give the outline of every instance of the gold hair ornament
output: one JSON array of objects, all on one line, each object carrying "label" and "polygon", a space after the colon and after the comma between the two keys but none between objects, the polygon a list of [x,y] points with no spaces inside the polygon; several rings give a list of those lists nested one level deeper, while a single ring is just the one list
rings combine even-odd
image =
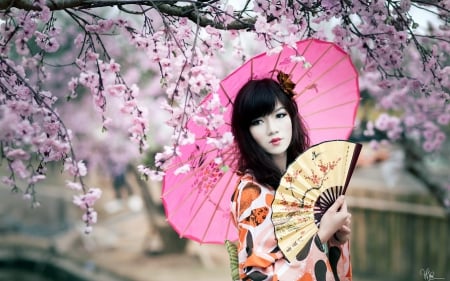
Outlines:
[{"label": "gold hair ornament", "polygon": [[281,71],[279,71],[277,75],[277,79],[282,89],[290,98],[294,98],[296,94],[295,95],[294,89],[296,85],[295,84],[290,78],[290,75],[285,73]]}]

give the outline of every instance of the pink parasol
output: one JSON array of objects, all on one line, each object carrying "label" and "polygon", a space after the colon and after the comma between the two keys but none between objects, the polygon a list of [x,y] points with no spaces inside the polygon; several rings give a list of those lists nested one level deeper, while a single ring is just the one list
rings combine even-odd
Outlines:
[{"label": "pink parasol", "polygon": [[[238,178],[235,172],[236,152],[232,142],[230,125],[232,106],[235,96],[239,90],[248,80],[270,77],[276,80],[277,75],[280,71],[288,75],[295,84],[294,92],[299,111],[307,126],[312,145],[328,140],[347,139],[351,134],[360,97],[357,72],[348,54],[335,44],[315,39],[308,39],[297,42],[296,47],[284,46],[280,52],[272,54],[263,53],[252,58],[222,80],[218,93],[207,95],[199,107],[199,112],[203,117],[191,120],[187,124],[188,130],[195,133],[195,142],[180,146],[180,155],[175,158],[165,172],[162,193],[162,199],[168,221],[180,236],[203,243],[223,243],[227,240],[237,241],[237,231],[230,213],[231,198],[236,186]],[[224,115],[223,123],[218,117]]]}]

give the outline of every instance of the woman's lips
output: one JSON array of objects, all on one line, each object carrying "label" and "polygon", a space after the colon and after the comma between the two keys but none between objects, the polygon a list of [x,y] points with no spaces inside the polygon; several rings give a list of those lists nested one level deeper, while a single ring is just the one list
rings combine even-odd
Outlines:
[{"label": "woman's lips", "polygon": [[270,143],[274,145],[276,145],[280,143],[282,139],[280,138],[275,138],[271,139]]}]

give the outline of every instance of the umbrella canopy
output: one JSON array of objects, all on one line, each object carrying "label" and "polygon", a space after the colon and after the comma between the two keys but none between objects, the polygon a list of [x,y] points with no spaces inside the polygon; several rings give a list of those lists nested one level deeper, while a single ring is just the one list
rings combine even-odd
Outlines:
[{"label": "umbrella canopy", "polygon": [[[265,53],[253,57],[221,81],[218,93],[212,93],[206,96],[199,108],[199,112],[204,111],[204,118],[190,120],[187,124],[188,130],[195,133],[195,142],[180,146],[180,156],[175,157],[167,169],[163,182],[162,199],[168,221],[181,236],[203,243],[223,243],[227,240],[236,241],[238,234],[230,213],[231,198],[236,186],[238,178],[236,174],[236,150],[232,141],[230,124],[233,101],[241,87],[251,79],[271,78],[275,80],[280,72],[288,75],[295,84],[294,92],[299,111],[306,125],[312,145],[328,140],[347,139],[352,132],[359,100],[358,74],[348,54],[335,44],[315,39],[298,41],[295,47],[283,46],[279,52],[271,54]],[[224,118],[223,122],[213,120],[223,114]],[[205,120],[218,126],[205,126]]]}]

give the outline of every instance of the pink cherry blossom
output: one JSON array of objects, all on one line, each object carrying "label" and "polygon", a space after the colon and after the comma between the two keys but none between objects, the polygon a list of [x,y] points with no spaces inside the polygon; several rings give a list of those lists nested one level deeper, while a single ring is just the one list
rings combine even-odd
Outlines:
[{"label": "pink cherry blossom", "polygon": [[14,180],[9,177],[3,176],[0,178],[0,182],[6,186],[11,187],[13,187],[15,184]]},{"label": "pink cherry blossom", "polygon": [[[426,152],[438,152],[445,144],[450,115],[448,103],[450,82],[448,59],[450,30],[446,21],[450,4],[446,1],[436,1],[431,14],[439,15],[424,32],[411,15],[412,8],[423,8],[424,12],[431,11],[421,3],[408,1],[295,1],[255,1],[244,12],[225,1],[217,1],[198,8],[197,14],[209,24],[200,25],[186,17],[177,17],[158,12],[148,3],[137,4],[143,13],[131,16],[123,8],[120,19],[115,16],[105,19],[94,2],[86,14],[84,6],[71,10],[72,16],[60,22],[60,11],[51,11],[45,0],[31,1],[36,10],[25,10],[21,7],[12,7],[2,14],[0,25],[0,139],[3,157],[10,167],[10,175],[3,178],[9,187],[16,188],[15,176],[31,186],[45,177],[45,166],[51,162],[64,163],[65,172],[76,178],[68,187],[80,193],[75,201],[87,207],[83,219],[88,233],[97,219],[88,190],[81,179],[88,172],[84,162],[107,168],[98,154],[111,156],[116,161],[139,161],[131,151],[145,151],[149,146],[156,155],[154,167],[137,166],[144,176],[160,181],[169,162],[181,153],[181,147],[195,142],[196,135],[186,129],[190,120],[211,133],[208,142],[219,150],[231,145],[233,137],[215,135],[214,130],[224,124],[224,111],[215,96],[205,104],[200,104],[206,93],[216,92],[223,77],[256,53],[266,52],[276,55],[283,44],[293,47],[296,41],[308,37],[333,41],[349,52],[360,71],[360,86],[376,103],[376,113],[360,124],[368,124],[363,133],[369,137],[383,135],[393,143],[410,137]],[[313,66],[308,57],[292,57],[306,68]],[[164,110],[164,118],[156,118],[156,110]],[[35,167],[30,159],[37,159],[43,167]],[[113,142],[130,138],[131,142],[122,141],[115,149]],[[242,29],[230,27],[237,23],[243,24]],[[216,165],[223,161],[219,155]],[[103,154],[92,152],[104,149]],[[167,5],[179,7],[175,2]],[[383,145],[383,139],[376,144]]]},{"label": "pink cherry blossom", "polygon": [[43,174],[34,174],[36,175],[32,175],[28,180],[28,183],[31,184],[35,184],[46,179],[46,176]]},{"label": "pink cherry blossom", "polygon": [[82,187],[80,183],[66,180],[66,186],[70,189],[78,191],[82,191]]},{"label": "pink cherry blossom", "polygon": [[179,140],[180,145],[183,145],[194,144],[196,139],[195,138],[195,134],[191,132],[188,131],[182,134],[181,135]]},{"label": "pink cherry blossom", "polygon": [[96,211],[93,211],[95,210],[91,208],[87,208],[89,209],[83,214],[82,219],[86,224],[87,225],[95,224],[97,221],[97,216],[98,216]]},{"label": "pink cherry blossom", "polygon": [[102,193],[102,191],[98,188],[90,188],[85,194],[79,195],[75,195],[73,198],[73,202],[81,208],[81,209],[86,210],[93,207],[95,203],[100,197]]},{"label": "pink cherry blossom", "polygon": [[110,59],[112,60],[110,61],[108,66],[109,70],[110,71],[114,73],[116,73],[120,72],[120,64],[116,63],[114,59]]},{"label": "pink cherry blossom", "polygon": [[116,84],[112,85],[108,85],[106,88],[105,92],[114,97],[118,97],[123,96],[126,89],[126,86],[122,84]]},{"label": "pink cherry blossom", "polygon": [[24,193],[22,197],[24,200],[30,200],[31,201],[33,197],[32,196],[30,193]]},{"label": "pink cherry blossom", "polygon": [[174,172],[175,175],[184,174],[190,171],[191,169],[190,164],[186,164],[184,165],[183,165],[176,169]]},{"label": "pink cherry blossom", "polygon": [[11,160],[17,160],[15,159],[22,160],[28,160],[30,157],[29,153],[26,152],[22,149],[14,149],[7,151],[6,156],[6,157]]},{"label": "pink cherry blossom", "polygon": [[30,174],[30,173],[26,167],[25,163],[21,160],[20,159],[16,159],[12,161],[10,165],[11,167],[19,177],[23,179],[27,178]]},{"label": "pink cherry blossom", "polygon": [[23,38],[18,38],[15,42],[16,46],[16,50],[18,54],[24,56],[29,55],[30,52],[27,44],[27,40]]}]

